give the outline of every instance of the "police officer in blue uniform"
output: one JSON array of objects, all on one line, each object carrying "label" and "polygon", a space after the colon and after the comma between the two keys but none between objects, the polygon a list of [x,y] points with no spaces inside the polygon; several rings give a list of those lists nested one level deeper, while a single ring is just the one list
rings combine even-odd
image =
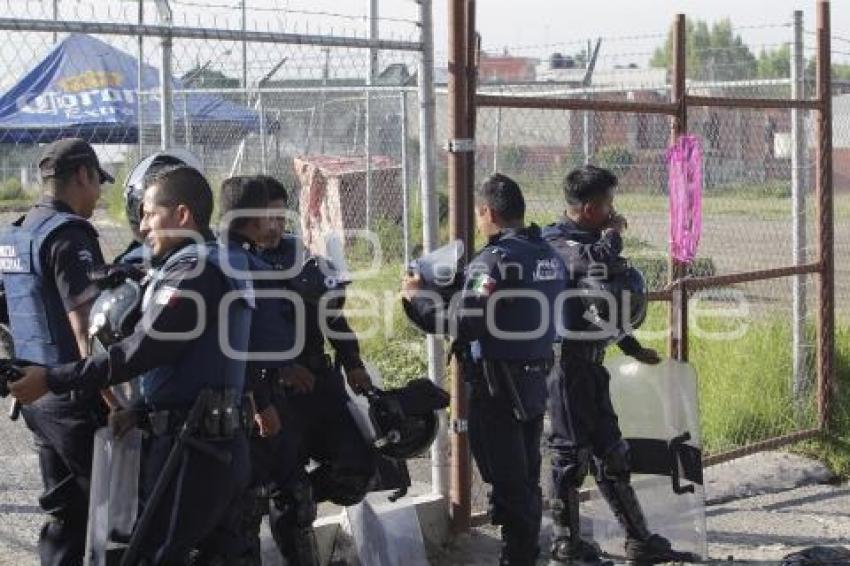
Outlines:
[{"label": "police officer in blue uniform", "polygon": [[[241,398],[245,375],[245,362],[224,350],[243,352],[247,349],[253,303],[249,282],[229,276],[223,266],[223,252],[208,230],[214,201],[208,183],[196,169],[176,165],[158,172],[145,192],[141,233],[155,261],[151,281],[145,291],[141,318],[131,335],[109,346],[105,351],[72,363],[24,369],[24,376],[10,388],[13,395],[26,405],[49,393],[97,390],[141,376],[142,405],[137,410],[143,417],[142,424],[150,433],[144,447],[141,477],[142,499],[147,502],[168,459],[178,433],[192,409],[201,410],[191,445],[186,443],[175,472],[168,480],[159,504],[143,511],[151,516],[148,530],[134,535],[141,541],[140,554],[143,564],[183,564],[194,547],[213,549],[226,556],[238,543],[216,529],[225,522],[238,497],[248,484],[250,473]],[[245,270],[238,253],[227,253],[227,261]],[[199,399],[206,401],[202,407],[195,404]]]},{"label": "police officer in blue uniform", "polygon": [[[39,163],[45,196],[0,237],[2,271],[16,356],[36,363],[49,365],[73,362],[87,354],[87,314],[98,291],[88,277],[89,270],[103,263],[97,232],[89,222],[100,194],[100,184],[112,181],[112,177],[102,169],[91,146],[81,139],[71,137],[46,146]],[[44,487],[39,503],[50,518],[41,531],[38,544],[41,563],[47,565],[70,565],[83,563],[94,430],[106,414],[95,390],[82,396],[57,391],[22,411],[25,421],[34,434]]]},{"label": "police officer in blue uniform", "polygon": [[[372,386],[361,359],[357,339],[341,311],[344,299],[340,287],[329,289],[333,284],[332,265],[322,258],[308,256],[299,238],[284,234],[285,222],[273,223],[274,230],[261,256],[280,273],[283,286],[298,293],[303,301],[304,321],[295,328],[303,336],[303,347],[291,366],[282,370],[271,382],[274,404],[281,421],[281,431],[274,443],[266,443],[266,461],[272,463],[268,480],[273,481],[274,490],[269,512],[270,527],[278,547],[290,565],[311,566],[319,563],[312,524],[316,517],[316,504],[325,501],[350,506],[361,501],[369,489],[375,475],[376,456],[360,433],[347,407],[348,399],[340,369],[344,369],[349,384],[356,393]],[[258,176],[268,187],[271,211],[281,221],[288,201],[284,187],[273,178]],[[327,309],[320,309],[321,296],[330,291],[336,294],[328,296]],[[310,459],[320,464],[307,475],[304,467]],[[324,352],[327,340],[336,355],[336,361]],[[334,335],[326,337],[322,329],[322,318]]]},{"label": "police officer in blue uniform", "polygon": [[[546,402],[546,377],[554,363],[552,350],[557,320],[554,311],[558,294],[564,289],[565,276],[563,263],[542,237],[538,226],[524,224],[525,203],[519,186],[511,179],[498,173],[485,180],[476,193],[475,209],[477,229],[489,240],[466,269],[466,278],[460,300],[450,303],[445,321],[456,342],[465,345],[464,377],[471,383],[469,430],[473,456],[484,480],[492,486],[491,498],[492,522],[502,527],[503,547],[500,564],[525,566],[534,564],[539,552],[538,539],[542,514],[542,494],[540,486],[541,453],[540,446]],[[408,275],[401,283],[406,312],[417,325],[429,332],[446,333],[437,322],[444,306],[433,297],[420,292],[423,284],[419,277]],[[487,311],[492,312],[492,325],[487,323]]]},{"label": "police officer in blue uniform", "polygon": [[[566,300],[565,328],[567,332],[561,343],[560,373],[553,373],[549,385],[551,432],[548,444],[552,457],[554,500],[552,504],[555,533],[552,550],[553,560],[563,563],[603,563],[597,546],[580,537],[578,490],[590,470],[594,468],[598,487],[627,534],[626,551],[628,559],[638,564],[651,564],[682,559],[682,555],[671,550],[670,542],[649,530],[630,480],[628,447],[623,439],[610,397],[609,386],[610,377],[603,364],[606,346],[616,341],[624,353],[644,363],[655,364],[661,360],[654,350],[643,347],[633,336],[617,331],[614,336],[601,337],[585,313],[585,305],[578,297]],[[544,228],[544,236],[562,258],[567,269],[570,288],[577,288],[584,277],[609,277],[618,272],[624,262],[622,233],[626,228],[626,220],[614,211],[613,201],[617,178],[607,170],[589,165],[573,171],[566,176],[564,187],[567,206],[563,220]]]},{"label": "police officer in blue uniform", "polygon": [[279,414],[274,402],[274,383],[279,377],[281,371],[290,368],[296,355],[294,309],[291,300],[279,295],[263,295],[264,291],[283,291],[279,273],[261,257],[259,245],[266,243],[271,236],[271,224],[280,221],[269,208],[268,183],[256,177],[230,177],[222,183],[219,203],[222,214],[220,241],[238,245],[247,253],[252,272],[244,276],[251,278],[257,291],[256,308],[252,321],[249,351],[251,357],[247,365],[246,388],[254,404],[256,426],[250,434],[252,473],[251,489],[244,493],[241,523],[245,564],[261,565],[260,530],[262,516],[267,512],[270,486],[284,469],[288,473],[295,466],[294,457],[287,461],[287,454],[279,449],[281,424]]}]

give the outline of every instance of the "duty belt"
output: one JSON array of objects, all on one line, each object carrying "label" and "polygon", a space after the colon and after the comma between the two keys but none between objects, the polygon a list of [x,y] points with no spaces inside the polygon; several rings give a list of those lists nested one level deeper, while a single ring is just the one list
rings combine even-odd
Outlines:
[{"label": "duty belt", "polygon": [[604,360],[605,348],[605,344],[593,341],[578,341],[566,340],[562,343],[561,350],[562,361],[565,358],[576,358],[596,364],[602,364]]},{"label": "duty belt", "polygon": [[[203,409],[198,427],[199,436],[204,438],[217,439],[229,438],[241,430],[250,430],[253,420],[253,415],[249,409],[249,403],[242,403],[242,397],[226,393],[213,395],[213,400]],[[171,409],[145,411],[140,422],[140,427],[155,436],[159,436],[176,434],[185,421],[189,413],[190,408],[175,408]]]}]

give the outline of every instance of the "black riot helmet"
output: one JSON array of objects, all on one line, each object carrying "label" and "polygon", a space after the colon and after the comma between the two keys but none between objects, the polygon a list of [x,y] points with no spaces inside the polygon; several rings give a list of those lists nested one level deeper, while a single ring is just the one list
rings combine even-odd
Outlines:
[{"label": "black riot helmet", "polygon": [[436,436],[439,424],[438,411],[447,407],[450,401],[448,393],[425,378],[412,380],[403,388],[392,390],[382,390],[374,388],[366,393],[369,403],[369,418],[375,431],[374,447],[384,456],[392,459],[403,460],[418,456],[428,449]]},{"label": "black riot helmet", "polygon": [[186,165],[203,173],[200,160],[186,149],[176,148],[153,154],[141,160],[129,173],[124,184],[124,194],[125,210],[129,224],[134,233],[138,235],[141,219],[141,208],[147,183],[157,171],[168,165]]},{"label": "black riot helmet", "polygon": [[[626,331],[639,328],[646,318],[648,301],[646,282],[642,273],[636,268],[624,262],[623,266],[611,268],[606,277],[586,276],[579,280],[578,287],[583,293],[581,298],[591,322],[600,329],[615,327],[619,331]],[[627,320],[630,328],[623,328]],[[617,312],[611,313],[612,305]]]},{"label": "black riot helmet", "polygon": [[90,277],[101,291],[91,308],[89,315],[89,337],[95,350],[104,348],[130,335],[141,315],[141,306],[143,294],[142,284],[143,273],[134,267],[120,264],[109,266],[103,266],[94,271]]}]

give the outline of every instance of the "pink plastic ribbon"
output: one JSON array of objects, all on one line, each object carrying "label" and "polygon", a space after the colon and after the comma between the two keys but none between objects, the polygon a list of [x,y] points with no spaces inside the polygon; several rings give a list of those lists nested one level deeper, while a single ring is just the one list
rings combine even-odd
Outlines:
[{"label": "pink plastic ribbon", "polygon": [[689,135],[680,137],[667,151],[670,228],[670,247],[672,259],[682,263],[691,263],[696,255],[701,233],[702,153],[701,143],[697,137]]}]

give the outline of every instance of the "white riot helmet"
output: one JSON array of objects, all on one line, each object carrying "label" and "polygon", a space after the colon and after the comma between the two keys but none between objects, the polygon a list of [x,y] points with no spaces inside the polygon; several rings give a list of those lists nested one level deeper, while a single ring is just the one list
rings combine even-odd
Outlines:
[{"label": "white riot helmet", "polygon": [[168,165],[186,165],[195,169],[203,174],[201,162],[194,154],[182,148],[176,148],[155,153],[143,159],[131,170],[124,183],[124,195],[125,209],[128,221],[135,234],[138,232],[141,220],[141,207],[147,182],[158,170]]}]

